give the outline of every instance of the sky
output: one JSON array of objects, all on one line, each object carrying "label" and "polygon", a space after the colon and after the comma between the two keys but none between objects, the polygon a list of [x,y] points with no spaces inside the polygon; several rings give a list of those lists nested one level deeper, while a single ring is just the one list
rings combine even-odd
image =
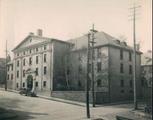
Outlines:
[{"label": "sky", "polygon": [[[7,41],[8,51],[12,56],[11,50],[18,44],[31,32],[35,33],[39,28],[43,30],[43,36],[47,37],[60,39],[65,41],[66,40],[81,36],[87,33],[91,29],[93,22],[96,30],[105,32],[117,38],[121,38],[123,35],[129,45],[133,45],[133,24],[131,19],[132,17],[132,10],[130,9],[134,0],[0,0],[0,57],[5,57],[6,39]],[[136,42],[140,43],[140,47],[142,52],[146,52],[148,49],[152,50],[152,0],[138,0],[137,4],[142,6],[137,9],[136,32]]]}]

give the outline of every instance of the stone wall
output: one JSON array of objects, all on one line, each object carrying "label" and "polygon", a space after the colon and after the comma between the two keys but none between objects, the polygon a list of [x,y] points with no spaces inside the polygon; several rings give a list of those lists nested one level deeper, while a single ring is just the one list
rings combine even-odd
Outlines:
[{"label": "stone wall", "polygon": [[[51,94],[52,97],[60,98],[63,99],[75,101],[84,102],[86,101],[86,92],[84,91],[52,91]],[[95,94],[96,97],[95,98],[97,104],[106,103],[110,102],[109,101],[109,97],[107,93],[97,92]],[[91,104],[92,102],[92,94],[93,93],[89,92],[89,97],[90,95],[89,100]]]}]

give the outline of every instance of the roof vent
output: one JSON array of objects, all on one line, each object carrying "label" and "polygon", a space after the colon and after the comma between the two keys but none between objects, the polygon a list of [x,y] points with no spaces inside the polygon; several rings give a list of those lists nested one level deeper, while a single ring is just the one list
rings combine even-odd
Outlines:
[{"label": "roof vent", "polygon": [[124,46],[127,46],[127,43],[124,41],[122,42]]},{"label": "roof vent", "polygon": [[116,40],[117,44],[120,44],[120,40]]},{"label": "roof vent", "polygon": [[32,32],[30,32],[29,35],[34,35],[34,33]]}]

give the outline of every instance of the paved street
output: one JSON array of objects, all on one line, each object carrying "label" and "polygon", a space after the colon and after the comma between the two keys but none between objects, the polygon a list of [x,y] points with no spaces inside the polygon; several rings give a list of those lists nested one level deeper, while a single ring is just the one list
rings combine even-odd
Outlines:
[{"label": "paved street", "polygon": [[[22,96],[16,93],[3,91],[0,90],[0,108],[5,108],[13,111],[18,117],[13,120],[17,120],[60,120],[85,120],[86,118],[86,111],[85,107],[81,106],[74,105],[60,102],[49,100],[44,99],[36,97],[37,98],[32,97]],[[99,106],[95,108],[91,108],[91,117],[94,118],[108,118],[113,119],[110,117],[115,117],[115,115],[121,112],[125,112],[131,110],[132,106],[133,105],[127,104],[123,104],[121,105],[117,105],[107,106],[109,105],[103,106]]]}]

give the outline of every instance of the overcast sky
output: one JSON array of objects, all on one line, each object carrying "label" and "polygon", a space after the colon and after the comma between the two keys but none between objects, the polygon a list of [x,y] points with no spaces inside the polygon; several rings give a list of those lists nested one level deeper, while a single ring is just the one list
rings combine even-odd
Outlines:
[{"label": "overcast sky", "polygon": [[[39,28],[43,29],[43,36],[65,40],[81,36],[88,32],[91,27],[93,22],[95,24],[95,28],[99,31],[103,31],[117,38],[122,35],[123,35],[127,38],[127,42],[132,46],[132,21],[129,21],[130,17],[129,16],[131,13],[129,9],[132,5],[132,0],[0,0],[0,57],[5,57],[5,41],[8,40],[8,46],[9,52],[19,43],[31,32],[37,33],[35,31]],[[141,43],[141,51],[147,51],[148,49],[152,49],[152,4],[152,0],[140,0],[139,5],[140,3],[141,7],[138,11],[138,18],[136,22],[136,31],[137,41]]]}]

